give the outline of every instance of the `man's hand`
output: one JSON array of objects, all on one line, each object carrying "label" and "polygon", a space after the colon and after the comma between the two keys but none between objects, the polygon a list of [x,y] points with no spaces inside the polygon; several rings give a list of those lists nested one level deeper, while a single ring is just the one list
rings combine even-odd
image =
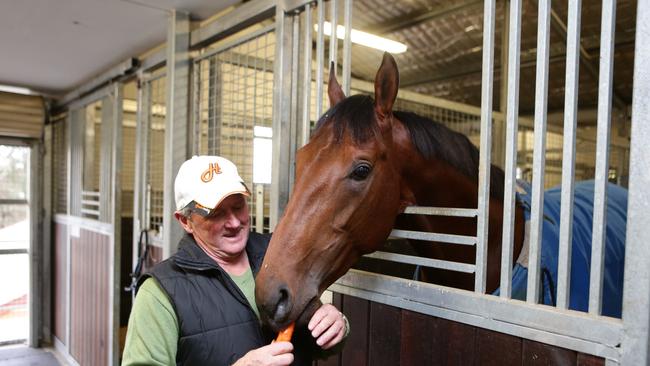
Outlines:
[{"label": "man's hand", "polygon": [[265,346],[249,351],[246,355],[237,361],[233,366],[282,366],[289,365],[293,362],[294,358],[292,353],[293,349],[292,343],[288,342],[275,342]]},{"label": "man's hand", "polygon": [[328,349],[339,343],[344,337],[346,333],[346,321],[345,321],[342,313],[334,306],[330,304],[323,304],[314,314],[309,322],[308,327],[313,337],[316,338],[316,343],[323,349]]}]

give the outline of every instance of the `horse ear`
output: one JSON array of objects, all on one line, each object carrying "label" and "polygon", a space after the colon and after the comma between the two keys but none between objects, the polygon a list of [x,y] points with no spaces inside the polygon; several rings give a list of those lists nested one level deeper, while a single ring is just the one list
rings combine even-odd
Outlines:
[{"label": "horse ear", "polygon": [[383,56],[383,60],[375,78],[375,106],[377,113],[381,116],[386,116],[390,114],[398,92],[399,84],[399,75],[396,63],[392,55],[387,52],[385,52]]},{"label": "horse ear", "polygon": [[334,62],[331,62],[330,70],[329,75],[328,89],[328,93],[330,104],[330,108],[345,98],[345,96],[342,90],[341,86],[338,82],[336,78],[336,72]]}]

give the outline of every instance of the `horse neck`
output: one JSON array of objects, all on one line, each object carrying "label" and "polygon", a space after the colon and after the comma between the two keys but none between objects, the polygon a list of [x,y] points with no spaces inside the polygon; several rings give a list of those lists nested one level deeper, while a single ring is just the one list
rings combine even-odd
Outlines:
[{"label": "horse neck", "polygon": [[[405,128],[400,124],[394,131],[394,149],[397,161],[401,162],[400,168],[403,183],[413,194],[416,206],[424,206],[466,208],[478,208],[478,183],[445,162],[437,159],[426,159],[415,149]],[[477,235],[476,219],[438,216],[402,215],[398,219],[396,225],[405,229],[473,236]],[[494,291],[498,286],[501,262],[501,255],[503,216],[503,200],[491,196],[489,200],[488,241],[488,291]],[[473,247],[461,246],[451,246],[443,244],[422,246],[426,252],[421,254],[440,259],[470,263],[475,263],[475,251]],[[518,205],[516,212],[515,243],[513,257],[513,262],[520,253],[523,241],[523,210]],[[455,276],[449,282],[451,286],[466,288],[474,285],[468,283],[467,277]],[[460,283],[455,283],[453,279],[459,279]]]}]

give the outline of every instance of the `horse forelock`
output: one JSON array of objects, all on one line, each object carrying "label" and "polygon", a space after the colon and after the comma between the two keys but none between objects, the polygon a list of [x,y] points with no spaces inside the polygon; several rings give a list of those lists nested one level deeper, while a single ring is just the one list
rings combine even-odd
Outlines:
[{"label": "horse forelock", "polygon": [[337,142],[341,142],[345,133],[349,134],[355,144],[362,144],[375,137],[379,132],[379,127],[376,119],[373,99],[366,95],[355,95],[346,98],[329,109],[319,120],[316,126],[314,133],[318,133],[321,128],[331,124],[333,129],[334,139]]}]

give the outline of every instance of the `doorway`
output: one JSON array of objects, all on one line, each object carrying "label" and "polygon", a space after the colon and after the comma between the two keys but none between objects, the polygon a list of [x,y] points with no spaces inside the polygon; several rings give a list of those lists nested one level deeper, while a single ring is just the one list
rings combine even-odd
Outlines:
[{"label": "doorway", "polygon": [[0,319],[0,345],[20,343],[25,343],[29,339],[30,319],[30,266],[29,254],[31,229],[30,216],[30,147],[6,145],[0,145]]}]

